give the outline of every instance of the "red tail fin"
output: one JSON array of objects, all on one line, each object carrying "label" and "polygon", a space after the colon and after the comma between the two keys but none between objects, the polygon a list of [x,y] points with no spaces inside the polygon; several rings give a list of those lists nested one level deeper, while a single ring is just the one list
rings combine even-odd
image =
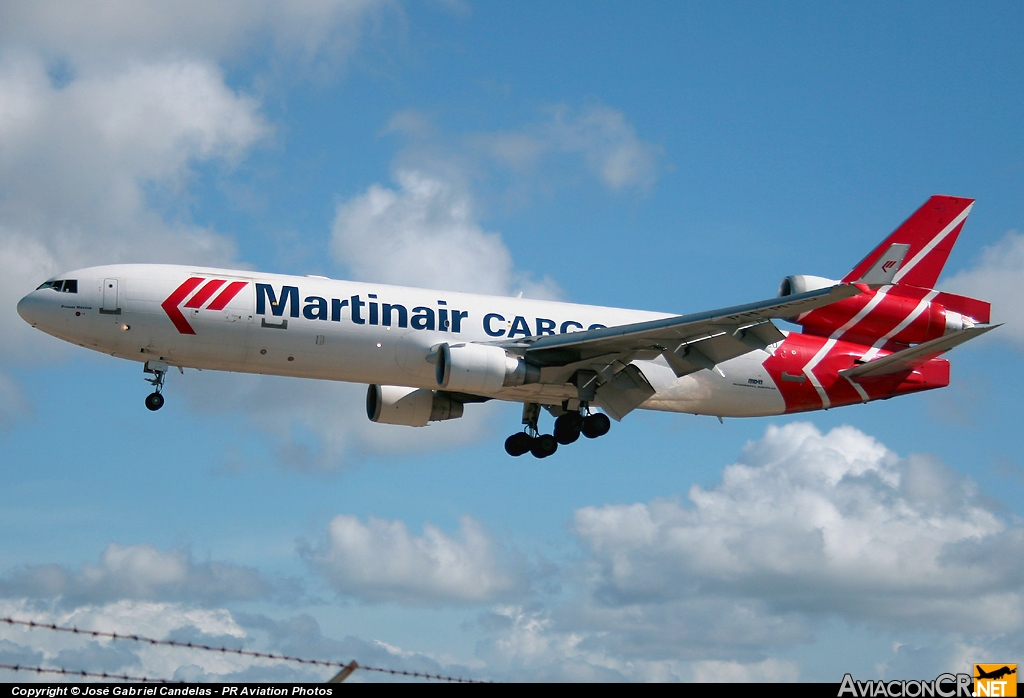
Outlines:
[{"label": "red tail fin", "polygon": [[893,283],[910,285],[930,289],[934,287],[973,205],[974,199],[938,195],[933,196],[844,277],[842,281],[850,283],[861,279],[893,244],[906,244],[910,245],[899,270],[893,279]]},{"label": "red tail fin", "polygon": [[865,293],[809,312],[796,319],[805,333],[874,346],[886,346],[895,351],[896,346],[923,343],[980,323],[988,323],[990,307],[986,301],[940,292],[933,289],[974,203],[972,199],[934,195],[880,244],[842,280],[848,283],[864,283]]}]

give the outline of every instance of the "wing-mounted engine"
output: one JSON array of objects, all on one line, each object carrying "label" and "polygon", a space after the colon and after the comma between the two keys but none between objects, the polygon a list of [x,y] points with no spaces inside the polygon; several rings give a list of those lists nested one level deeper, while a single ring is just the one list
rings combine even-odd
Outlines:
[{"label": "wing-mounted engine", "polygon": [[540,378],[540,369],[520,358],[510,354],[503,348],[498,346],[470,343],[446,344],[438,346],[430,358],[434,359],[436,367],[436,379],[439,387],[450,391],[470,393],[494,393],[502,388],[538,382]]},{"label": "wing-mounted engine", "polygon": [[463,402],[446,393],[426,389],[370,384],[368,388],[366,399],[367,416],[372,422],[408,426],[422,427],[433,421],[443,421],[462,417],[464,408]]}]

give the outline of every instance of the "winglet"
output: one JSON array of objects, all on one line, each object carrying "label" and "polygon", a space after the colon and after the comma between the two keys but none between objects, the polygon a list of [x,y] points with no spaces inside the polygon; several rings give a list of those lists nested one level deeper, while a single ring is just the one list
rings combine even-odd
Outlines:
[{"label": "winglet", "polygon": [[853,283],[866,285],[875,288],[893,283],[894,278],[898,272],[910,248],[910,244],[902,243],[893,243],[875,262],[867,272],[858,280]]}]

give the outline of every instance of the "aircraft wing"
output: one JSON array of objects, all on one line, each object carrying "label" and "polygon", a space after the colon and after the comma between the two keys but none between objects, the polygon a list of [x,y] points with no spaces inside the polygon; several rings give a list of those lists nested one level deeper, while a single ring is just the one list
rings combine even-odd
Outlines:
[{"label": "aircraft wing", "polygon": [[541,369],[541,383],[567,383],[576,374],[578,380],[591,380],[601,404],[612,417],[619,419],[655,392],[638,368],[628,365],[635,359],[654,359],[661,354],[679,377],[707,368],[713,368],[730,359],[783,340],[784,336],[770,320],[774,318],[789,318],[858,294],[862,291],[854,285],[841,284],[827,288],[708,312],[557,335],[545,335],[496,343],[511,352],[519,354]]},{"label": "aircraft wing", "polygon": [[888,375],[909,370],[969,340],[995,329],[1001,325],[995,325],[984,327],[975,327],[962,330],[946,335],[859,365],[852,368],[843,370],[839,373],[848,378]]}]

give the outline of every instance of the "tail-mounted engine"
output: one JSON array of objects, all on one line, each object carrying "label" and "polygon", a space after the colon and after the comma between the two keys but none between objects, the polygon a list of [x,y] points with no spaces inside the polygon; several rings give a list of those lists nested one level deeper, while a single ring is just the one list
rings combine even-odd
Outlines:
[{"label": "tail-mounted engine", "polygon": [[442,421],[463,417],[464,404],[450,396],[433,390],[370,384],[368,388],[366,399],[367,416],[372,422],[417,427],[425,426],[432,421]]},{"label": "tail-mounted engine", "polygon": [[[871,346],[880,340],[903,345],[918,344],[957,331],[990,321],[990,304],[981,300],[904,284],[896,284],[875,288],[863,287],[864,293],[809,312],[788,320],[803,326],[804,334],[831,337],[839,333],[844,340]],[[827,287],[841,282],[819,277],[800,275],[786,277],[780,286],[779,297],[786,296]]]},{"label": "tail-mounted engine", "polygon": [[538,382],[540,378],[540,369],[528,363],[521,358],[509,355],[503,348],[490,345],[468,343],[446,344],[437,346],[435,361],[437,386],[449,391],[477,394],[498,392],[501,388]]}]

